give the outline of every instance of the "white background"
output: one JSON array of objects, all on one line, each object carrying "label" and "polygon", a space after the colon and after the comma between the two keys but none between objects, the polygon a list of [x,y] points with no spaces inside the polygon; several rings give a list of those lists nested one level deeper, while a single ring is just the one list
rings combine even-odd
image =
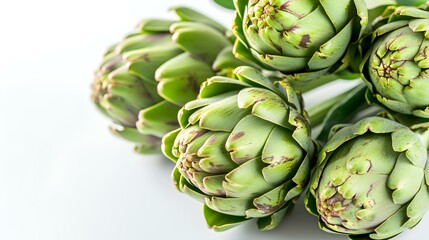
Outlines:
[{"label": "white background", "polygon": [[[210,0],[150,1],[145,0],[133,1],[82,0],[68,1],[35,0],[0,1],[0,240],[88,240],[101,239],[106,240],[123,239],[128,240],[155,239],[265,239],[270,240],[317,239],[346,239],[346,237],[327,234],[318,229],[316,218],[305,211],[301,202],[279,228],[270,232],[259,232],[252,221],[226,232],[216,233],[206,227],[199,202],[175,190],[170,177],[174,164],[160,155],[145,156],[134,153],[131,144],[113,136],[107,130],[109,121],[99,114],[90,101],[90,85],[94,71],[106,47],[120,39],[143,17],[174,17],[166,11],[170,6],[182,4],[193,7],[229,25],[232,20],[232,13],[215,6]],[[422,239],[429,222],[427,216],[414,230],[406,232],[395,239]]]}]

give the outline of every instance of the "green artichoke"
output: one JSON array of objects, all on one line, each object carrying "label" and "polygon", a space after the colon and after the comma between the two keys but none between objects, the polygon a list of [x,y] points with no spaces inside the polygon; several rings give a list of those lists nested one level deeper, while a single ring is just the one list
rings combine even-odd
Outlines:
[{"label": "green artichoke", "polygon": [[235,0],[236,13],[233,27],[233,31],[237,37],[233,52],[238,58],[257,63],[264,68],[272,70],[278,70],[285,74],[287,78],[294,80],[311,80],[327,74],[336,72],[346,69],[356,57],[352,56],[356,48],[358,39],[367,31],[368,13],[364,0],[341,0],[337,1],[317,0],[279,0]]},{"label": "green artichoke", "polygon": [[318,216],[320,227],[325,231],[342,234],[348,234],[350,239],[389,239],[406,229],[415,226],[422,218],[429,207],[429,168],[428,159],[429,131],[421,129],[416,132],[411,131],[408,127],[391,120],[379,117],[368,117],[354,124],[346,126],[337,131],[319,153],[318,161],[311,179],[309,190],[305,200],[308,211]]},{"label": "green artichoke", "polygon": [[310,167],[315,151],[315,145],[310,136],[310,128],[298,94],[289,86],[279,82],[273,83],[256,69],[244,66],[236,69],[235,73],[239,80],[215,76],[203,84],[197,99],[186,104],[179,113],[180,128],[166,135],[163,140],[163,153],[177,163],[173,175],[175,183],[180,191],[187,193],[205,202],[204,213],[208,226],[216,230],[224,230],[250,219],[258,219],[258,227],[262,230],[268,230],[276,227],[306,186],[309,178]]},{"label": "green artichoke", "polygon": [[361,65],[362,79],[368,84],[372,97],[381,104],[391,110],[404,114],[412,115],[424,118],[429,118],[429,99],[428,95],[429,89],[429,11],[412,7],[390,7],[381,15],[375,25],[381,25],[373,32],[371,48],[367,52],[363,62]]},{"label": "green artichoke", "polygon": [[233,58],[232,51],[233,39],[228,38],[226,29],[214,21],[191,9],[182,7],[173,8],[180,20],[175,21],[148,19],[141,22],[134,33],[128,35],[124,40],[108,49],[95,75],[95,80],[92,87],[93,91],[92,99],[98,109],[114,121],[115,125],[111,127],[112,131],[118,135],[137,144],[136,151],[144,153],[160,152],[161,139],[166,133],[175,129],[179,126],[177,122],[177,114],[180,108],[187,102],[196,98],[201,83],[213,75],[230,75],[233,68],[244,63]]},{"label": "green artichoke", "polygon": [[[140,110],[155,106],[159,103],[164,106],[170,108],[177,113],[179,107],[167,103],[158,95],[157,91],[156,82],[150,81],[146,81],[130,71],[127,62],[123,59],[122,55],[132,48],[132,44],[125,44],[128,39],[132,39],[134,35],[132,34],[123,41],[124,44],[118,44],[111,47],[105,54],[101,64],[96,72],[94,81],[92,85],[92,99],[98,109],[108,117],[114,121],[115,125],[110,127],[112,132],[124,138],[137,144],[135,150],[141,152],[155,152],[161,141],[161,137],[151,134],[140,134],[136,128],[136,124]],[[158,39],[151,35],[144,36],[148,41],[140,40],[146,45],[159,40],[169,41],[169,35],[160,35]],[[174,115],[170,117],[172,122],[174,122]],[[153,108],[158,109],[159,107]]]}]

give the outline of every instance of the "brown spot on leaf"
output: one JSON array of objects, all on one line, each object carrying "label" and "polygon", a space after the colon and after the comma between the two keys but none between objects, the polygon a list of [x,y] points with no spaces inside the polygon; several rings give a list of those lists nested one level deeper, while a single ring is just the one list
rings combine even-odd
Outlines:
[{"label": "brown spot on leaf", "polygon": [[225,197],[226,196],[226,192],[225,191],[217,190],[216,193],[217,196],[221,197]]},{"label": "brown spot on leaf", "polygon": [[258,209],[259,210],[263,211],[265,213],[270,213],[275,211],[278,207],[269,205],[267,204],[255,204],[255,205]]},{"label": "brown spot on leaf", "polygon": [[191,140],[192,141],[198,138],[208,132],[207,130],[197,130],[199,131],[195,131],[191,132],[191,134],[195,134]]},{"label": "brown spot on leaf", "polygon": [[199,86],[197,82],[197,78],[193,75],[189,75],[191,76],[188,76],[187,81],[188,79],[188,87],[192,89],[195,93],[198,93],[199,89]]},{"label": "brown spot on leaf", "polygon": [[272,162],[274,160],[274,156],[269,156],[271,157],[266,157],[262,159],[265,163],[267,161]]},{"label": "brown spot on leaf", "polygon": [[253,158],[248,155],[247,155],[243,157],[235,157],[234,160],[235,160],[234,162],[241,164],[246,162],[252,159]]},{"label": "brown spot on leaf", "polygon": [[284,30],[284,34],[291,33],[293,33],[296,29],[300,28],[298,26],[294,25],[293,26]]},{"label": "brown spot on leaf", "polygon": [[290,1],[288,1],[284,3],[279,7],[281,10],[289,10]]},{"label": "brown spot on leaf", "polygon": [[286,1],[286,2],[279,6],[279,9],[283,11],[285,11],[295,16],[300,19],[304,16],[300,14],[298,14],[298,13],[294,11],[290,8],[289,7],[291,1]]},{"label": "brown spot on leaf", "polygon": [[370,172],[373,166],[373,164],[371,160],[370,159],[366,159],[367,162],[368,160],[369,166],[369,167],[367,171],[368,172]]},{"label": "brown spot on leaf", "polygon": [[265,58],[268,59],[273,60],[273,57],[271,55],[267,54],[265,54]]},{"label": "brown spot on leaf", "polygon": [[302,36],[299,46],[303,48],[307,48],[308,46],[309,41],[310,43],[310,36],[307,34],[306,34]]},{"label": "brown spot on leaf", "polygon": [[158,41],[166,37],[170,37],[170,33],[157,33],[155,34],[151,34],[147,36],[147,40],[155,42],[156,41]]},{"label": "brown spot on leaf", "polygon": [[245,133],[241,131],[242,132],[239,132],[232,134],[231,139],[232,140],[234,141],[244,136],[245,134]]},{"label": "brown spot on leaf", "polygon": [[268,99],[269,98],[259,98],[255,100],[254,103],[255,104],[261,102],[262,102]]},{"label": "brown spot on leaf", "polygon": [[114,58],[109,61],[109,62],[102,66],[102,71],[112,72],[113,71],[117,68],[117,64],[118,64],[123,61],[122,58],[122,56],[118,56]]},{"label": "brown spot on leaf", "polygon": [[150,62],[149,54],[147,53],[143,54],[139,59],[140,59],[146,62]]},{"label": "brown spot on leaf", "polygon": [[282,52],[282,47],[281,46],[277,44],[272,41],[271,42],[272,46],[278,50],[280,52]]},{"label": "brown spot on leaf", "polygon": [[370,192],[373,190],[373,184],[371,184],[367,193],[366,192],[366,197],[369,197]]},{"label": "brown spot on leaf", "polygon": [[212,144],[216,143],[217,139],[218,138],[214,135],[212,136],[208,139],[207,144]]}]

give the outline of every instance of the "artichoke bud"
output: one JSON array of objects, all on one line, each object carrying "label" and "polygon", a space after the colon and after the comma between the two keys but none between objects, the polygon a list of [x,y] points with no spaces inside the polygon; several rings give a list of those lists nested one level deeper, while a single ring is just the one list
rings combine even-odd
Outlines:
[{"label": "artichoke bud", "polygon": [[425,118],[429,118],[429,98],[426,96],[429,89],[429,76],[428,72],[429,66],[429,54],[429,11],[413,7],[394,7],[386,10],[378,25],[380,25],[375,31],[373,35],[372,46],[367,52],[361,66],[362,78],[367,84],[375,100],[381,105],[395,112]]},{"label": "artichoke bud", "polygon": [[[179,121],[182,127],[163,139],[163,153],[177,163],[174,178],[178,189],[205,200],[205,204],[210,210],[205,211],[207,222],[209,226],[218,230],[226,229],[252,218],[259,219],[260,229],[271,229],[278,225],[287,210],[304,189],[307,183],[315,146],[310,137],[310,128],[307,120],[294,106],[300,106],[296,97],[289,97],[297,94],[290,88],[281,88],[252,67],[240,67],[235,70],[236,79],[217,76],[211,78],[202,85],[198,98],[186,104],[179,112]],[[221,219],[228,219],[235,219],[227,223]]]},{"label": "artichoke bud", "polygon": [[405,126],[391,120],[378,117],[370,117],[360,121],[353,125],[344,126],[335,133],[320,152],[317,164],[311,180],[309,192],[306,198],[306,206],[309,211],[319,216],[320,226],[325,230],[364,239],[388,239],[408,228],[414,227],[421,219],[429,206],[429,194],[427,178],[429,173],[427,165],[427,150],[429,143],[421,140],[428,137],[429,132],[415,133]]},{"label": "artichoke bud", "polygon": [[[134,76],[130,75],[126,72],[123,71],[125,67],[123,62],[120,58],[112,57],[102,65],[100,67],[97,71],[95,76],[95,80],[92,86],[93,89],[92,98],[94,102],[103,113],[114,120],[114,122],[126,126],[133,126],[136,119],[137,114],[139,110],[139,106],[134,104],[133,98],[123,94],[124,90],[131,89],[135,82]],[[126,96],[126,98],[122,97]]]},{"label": "artichoke bud", "polygon": [[[328,73],[333,73],[344,69],[349,65],[351,60],[347,55],[354,54],[352,43],[356,43],[367,30],[368,13],[365,6],[365,2],[360,0],[323,1],[319,0],[297,1],[299,0],[285,1],[259,0],[260,1],[236,0],[236,16],[234,22],[233,30],[238,39],[235,45],[235,53],[238,58],[245,59],[257,63],[263,68],[280,71],[292,80],[312,80]],[[342,8],[346,11],[337,11]]]},{"label": "artichoke bud", "polygon": [[[232,42],[225,37],[226,29],[211,19],[189,8],[178,7],[174,9],[179,19],[174,21],[159,19],[146,19],[141,21],[133,32],[129,33],[122,41],[108,48],[95,75],[92,97],[95,104],[100,111],[113,120],[116,125],[112,129],[115,134],[137,144],[135,151],[153,153],[160,145],[160,138],[170,131],[178,127],[177,116],[180,107],[197,96],[201,83],[215,74],[211,66],[218,53]],[[142,134],[139,138],[138,133]]]}]

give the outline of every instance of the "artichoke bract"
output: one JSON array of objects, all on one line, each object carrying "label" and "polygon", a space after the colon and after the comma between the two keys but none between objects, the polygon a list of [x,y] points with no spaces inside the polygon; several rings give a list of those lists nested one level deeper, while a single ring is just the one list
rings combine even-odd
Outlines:
[{"label": "artichoke bract", "polygon": [[180,108],[187,102],[196,98],[201,83],[215,74],[226,75],[231,74],[232,69],[243,63],[232,57],[232,46],[233,40],[227,37],[227,30],[216,22],[189,8],[178,7],[173,9],[180,19],[175,21],[155,19],[145,19],[137,26],[136,30],[119,43],[108,49],[96,74],[92,88],[93,94],[92,98],[98,109],[114,121],[115,125],[111,127],[112,131],[118,135],[137,144],[136,151],[143,153],[149,153],[160,152],[161,139],[166,133],[178,128],[177,115]]},{"label": "artichoke bract", "polygon": [[[149,35],[143,36],[147,39],[141,39],[137,44],[128,44],[127,41],[133,38],[133,33],[124,40],[122,44],[118,44],[111,47],[105,54],[101,64],[96,72],[94,81],[92,87],[92,99],[98,109],[108,117],[113,120],[115,124],[110,127],[112,132],[132,142],[136,143],[136,151],[149,153],[155,152],[160,143],[161,137],[154,134],[140,134],[136,128],[136,124],[140,110],[149,108],[155,106],[159,103],[170,108],[177,113],[180,108],[166,102],[158,95],[157,90],[156,82],[152,80],[145,80],[129,70],[129,67],[122,55],[135,46],[153,44],[160,40],[169,41],[169,35],[167,34],[157,36]],[[174,114],[171,116],[165,116],[170,118],[174,124]],[[137,33],[136,36],[141,36]],[[152,108],[157,110],[157,107]]]},{"label": "artichoke bract", "polygon": [[259,71],[251,67],[242,66],[235,70],[237,79],[215,76],[203,84],[198,98],[186,104],[179,112],[180,128],[166,135],[163,140],[163,153],[177,163],[173,176],[177,188],[181,191],[189,194],[204,202],[204,214],[208,225],[215,230],[225,230],[249,219],[258,219],[258,227],[262,230],[268,230],[277,226],[306,186],[308,182],[311,162],[315,152],[315,145],[310,136],[310,127],[299,96],[290,86],[280,82],[273,83]]},{"label": "artichoke bract", "polygon": [[280,71],[285,74],[287,78],[294,80],[311,80],[327,74],[336,72],[346,69],[353,60],[357,41],[368,29],[368,13],[364,0],[341,0],[337,1],[317,0],[283,0],[279,1],[269,0],[235,0],[236,13],[233,27],[233,31],[237,37],[234,48],[234,53],[239,58],[254,62],[267,69]]},{"label": "artichoke bract", "polygon": [[308,193],[305,199],[307,210],[319,217],[319,226],[326,231],[341,234],[348,234],[350,239],[389,239],[405,230],[414,226],[421,220],[429,207],[429,164],[427,164],[428,157],[429,131],[421,129],[416,132],[411,131],[408,127],[391,120],[379,117],[368,117],[352,125],[345,126],[332,135],[328,142],[319,153],[318,161],[311,179]]},{"label": "artichoke bract", "polygon": [[412,7],[389,7],[379,18],[377,25],[382,25],[373,32],[371,47],[368,51],[361,66],[362,78],[368,85],[372,96],[380,103],[389,109],[404,114],[413,115],[418,117],[429,118],[429,34],[429,11]]},{"label": "artichoke bract", "polygon": [[235,10],[234,9],[234,7],[233,0],[213,0],[215,3],[227,9]]},{"label": "artichoke bract", "polygon": [[395,0],[399,5],[408,6],[420,6],[428,2],[426,1],[428,0]]}]

